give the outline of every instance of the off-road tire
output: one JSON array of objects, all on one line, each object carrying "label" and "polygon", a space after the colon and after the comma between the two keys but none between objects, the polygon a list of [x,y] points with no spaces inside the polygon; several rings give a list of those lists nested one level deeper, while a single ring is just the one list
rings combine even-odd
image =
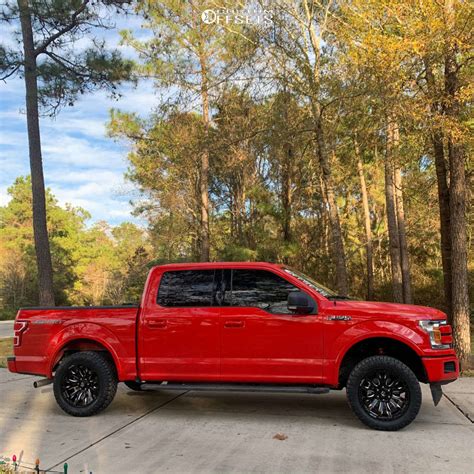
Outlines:
[{"label": "off-road tire", "polygon": [[[354,413],[364,424],[373,429],[387,431],[397,431],[409,425],[416,417],[419,411],[422,400],[422,396],[419,383],[415,375],[411,369],[400,361],[394,358],[387,356],[373,356],[365,359],[358,363],[352,370],[348,379],[346,388],[348,401]],[[378,418],[369,414],[368,407],[364,407],[363,392],[362,384],[373,374],[379,373],[387,373],[389,377],[396,378],[406,387],[407,397],[406,405],[397,419]]]},{"label": "off-road tire", "polygon": [[[74,353],[64,358],[59,365],[54,376],[54,394],[57,402],[61,409],[72,416],[85,417],[94,415],[105,409],[112,401],[116,393],[117,387],[117,377],[116,370],[113,364],[107,356],[100,352],[84,351]],[[97,382],[96,395],[91,402],[84,406],[76,406],[69,400],[64,388],[66,378],[76,367],[81,367],[89,373],[91,373]]]}]

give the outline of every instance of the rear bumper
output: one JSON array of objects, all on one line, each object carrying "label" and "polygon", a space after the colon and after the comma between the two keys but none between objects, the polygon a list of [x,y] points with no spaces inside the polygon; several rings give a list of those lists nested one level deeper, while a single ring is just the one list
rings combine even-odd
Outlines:
[{"label": "rear bumper", "polygon": [[47,367],[43,361],[39,362],[37,357],[30,358],[11,356],[7,356],[7,366],[9,371],[13,373],[18,373],[32,375],[36,375],[48,377],[49,375]]},{"label": "rear bumper", "polygon": [[456,356],[431,357],[423,357],[422,360],[429,383],[437,383],[446,384],[455,381],[459,376],[459,362]]},{"label": "rear bumper", "polygon": [[7,366],[9,371],[15,373],[17,373],[16,364],[16,357],[14,356],[8,356],[7,359]]}]

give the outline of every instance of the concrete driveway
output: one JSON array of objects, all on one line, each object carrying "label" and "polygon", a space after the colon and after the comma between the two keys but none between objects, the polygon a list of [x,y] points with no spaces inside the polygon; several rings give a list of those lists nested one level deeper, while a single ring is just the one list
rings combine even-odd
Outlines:
[{"label": "concrete driveway", "polygon": [[13,329],[14,321],[0,321],[0,339],[8,338],[13,337]]},{"label": "concrete driveway", "polygon": [[[120,385],[116,399],[106,411],[92,418],[74,418],[66,415],[56,406],[51,385],[38,390],[32,387],[33,377],[11,374],[2,368],[0,372],[0,454],[9,457],[14,453],[28,466],[39,456],[41,469],[60,470],[66,460],[69,465],[69,473],[87,473],[228,472],[293,472],[337,472],[392,473],[437,472],[470,473],[474,464],[474,425],[451,401],[444,397],[437,408],[433,407],[427,387],[423,386],[424,401],[418,419],[404,430],[394,433],[373,431],[361,425],[348,408],[343,391],[324,395],[268,394],[212,392],[133,392]],[[465,379],[451,386],[454,391],[458,383],[457,399],[474,398],[474,379]]]}]

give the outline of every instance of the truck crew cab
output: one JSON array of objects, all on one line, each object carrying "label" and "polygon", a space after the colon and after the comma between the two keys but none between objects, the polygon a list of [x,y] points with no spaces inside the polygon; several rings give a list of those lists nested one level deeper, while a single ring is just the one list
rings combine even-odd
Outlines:
[{"label": "truck crew cab", "polygon": [[346,388],[349,403],[356,416],[369,427],[382,430],[397,430],[411,423],[418,413],[422,398],[419,382],[430,384],[435,405],[441,397],[441,385],[454,381],[459,376],[459,364],[452,346],[452,334],[444,313],[432,308],[412,305],[355,301],[338,295],[301,273],[286,266],[266,263],[232,263],[176,264],[157,266],[150,271],[139,306],[24,308],[18,312],[15,323],[14,356],[7,359],[10,372],[34,374],[46,377],[39,385],[53,381],[56,401],[65,412],[74,416],[91,416],[105,409],[113,400],[119,381],[135,391],[148,385],[164,389],[246,390],[324,393],[332,389]]}]

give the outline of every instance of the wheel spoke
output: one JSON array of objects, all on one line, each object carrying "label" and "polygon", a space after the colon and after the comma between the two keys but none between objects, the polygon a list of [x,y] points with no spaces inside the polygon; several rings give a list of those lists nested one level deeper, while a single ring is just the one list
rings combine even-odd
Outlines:
[{"label": "wheel spoke", "polygon": [[63,397],[72,405],[78,407],[84,407],[93,403],[97,398],[99,394],[99,381],[97,373],[89,367],[78,365],[73,365],[68,368],[61,385],[62,393]]},{"label": "wheel spoke", "polygon": [[362,379],[359,385],[359,398],[363,407],[371,417],[381,420],[393,420],[402,416],[408,408],[409,404],[409,392],[405,381],[397,377],[394,377],[392,373],[386,371],[376,370]]}]

